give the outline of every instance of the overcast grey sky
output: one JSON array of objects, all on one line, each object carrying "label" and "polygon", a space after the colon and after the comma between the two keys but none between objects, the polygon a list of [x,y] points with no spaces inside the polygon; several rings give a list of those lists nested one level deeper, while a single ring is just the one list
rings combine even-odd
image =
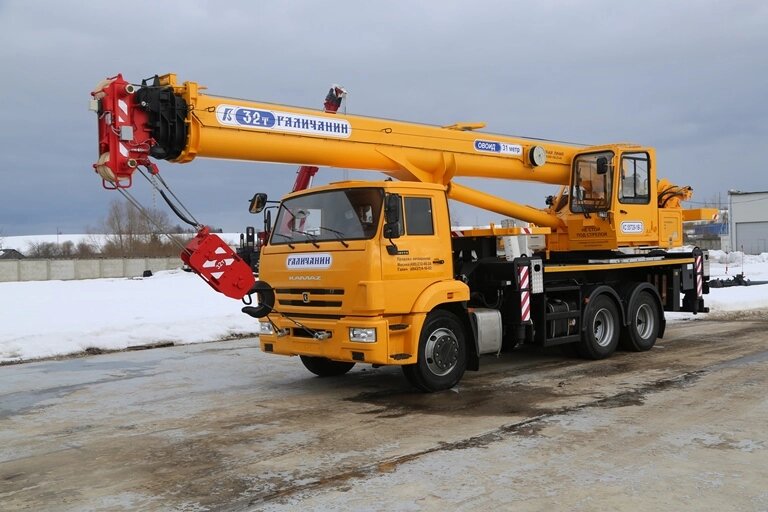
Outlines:
[{"label": "overcast grey sky", "polygon": [[[95,115],[87,109],[90,91],[101,79],[121,73],[131,81],[170,72],[205,85],[212,94],[319,108],[330,83],[340,83],[350,91],[347,112],[443,125],[461,121],[485,121],[488,131],[594,144],[622,141],[651,145],[657,148],[659,176],[695,187],[695,202],[727,197],[727,189],[768,190],[763,154],[768,136],[768,1],[627,2],[586,0],[574,1],[317,1],[84,1],[0,0],[0,232],[6,234],[78,233],[98,224],[116,193],[104,191],[91,166],[97,157]],[[247,201],[253,191],[266,191],[274,199],[291,189],[295,167],[200,159],[188,164],[159,163],[166,180],[199,220],[234,232],[255,220],[246,213]],[[551,186],[468,179],[469,185],[540,207]],[[457,216],[464,224],[499,220],[496,214],[460,207]],[[322,169],[315,184],[342,179],[343,171]],[[150,206],[153,200],[146,183],[136,182],[133,192]],[[369,178],[371,174],[350,172],[349,178]]]}]

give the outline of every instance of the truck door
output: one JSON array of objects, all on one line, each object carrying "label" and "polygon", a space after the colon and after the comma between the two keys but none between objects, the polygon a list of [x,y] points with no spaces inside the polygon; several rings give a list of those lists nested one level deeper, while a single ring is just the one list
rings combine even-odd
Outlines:
[{"label": "truck door", "polygon": [[651,197],[655,197],[655,181],[651,179],[651,159],[649,153],[644,151],[626,152],[621,155],[617,187],[616,202],[614,218],[617,241],[620,245],[642,242],[649,242],[655,240],[658,235],[655,214],[655,205],[651,205]]},{"label": "truck door", "polygon": [[609,217],[609,213],[613,198],[615,157],[613,151],[606,150],[581,154],[575,158],[570,197],[570,211],[575,214],[568,219],[568,233],[570,248],[578,250],[590,249],[594,250],[611,249],[614,245],[614,227]]},{"label": "truck door", "polygon": [[[432,283],[452,278],[451,243],[446,199],[430,195],[420,195],[417,192],[402,194],[402,227],[400,237],[390,241],[397,246],[396,254],[391,254],[385,247],[381,250],[383,279],[386,287],[388,310],[407,312],[421,293]],[[385,246],[391,243],[385,239],[381,241]]]}]

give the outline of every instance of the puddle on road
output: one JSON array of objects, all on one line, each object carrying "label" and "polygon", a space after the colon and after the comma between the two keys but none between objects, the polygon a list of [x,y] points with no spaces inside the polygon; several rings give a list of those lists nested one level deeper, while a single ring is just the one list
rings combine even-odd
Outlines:
[{"label": "puddle on road", "polygon": [[359,413],[374,415],[378,418],[398,418],[414,413],[451,416],[488,416],[537,415],[549,410],[547,403],[567,396],[562,390],[516,384],[512,387],[496,388],[476,388],[463,386],[458,389],[428,394],[381,391],[361,393],[345,400],[351,402],[368,404],[377,408]]},{"label": "puddle on road", "polygon": [[[594,365],[588,374],[582,367],[567,372],[567,377],[558,384],[536,386],[517,382],[509,382],[503,385],[483,386],[462,385],[455,389],[431,394],[397,391],[382,391],[364,392],[344,400],[348,402],[367,404],[375,408],[359,412],[379,418],[397,418],[412,414],[455,416],[520,416],[531,417],[588,407],[612,408],[638,406],[643,406],[647,395],[664,391],[670,388],[687,386],[699,378],[702,371],[690,372],[671,378],[650,382],[628,390],[604,389],[597,396],[592,388],[581,386],[570,388],[568,384],[577,382],[581,379],[601,378],[633,371],[637,360],[607,361],[600,365]],[[759,355],[740,358],[731,362],[741,364],[768,359],[768,352]],[[569,398],[573,398],[573,405],[562,405]]]}]

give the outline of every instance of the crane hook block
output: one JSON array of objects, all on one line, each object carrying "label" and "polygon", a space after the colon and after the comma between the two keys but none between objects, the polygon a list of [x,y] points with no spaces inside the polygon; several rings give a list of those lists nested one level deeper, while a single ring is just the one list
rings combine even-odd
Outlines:
[{"label": "crane hook block", "polygon": [[219,236],[212,234],[207,226],[203,226],[196,235],[186,246],[185,251],[181,253],[181,258],[194,272],[200,276],[215,290],[229,297],[236,299],[242,299],[251,290],[255,283],[255,279],[251,267],[232,250]]},{"label": "crane hook block", "polygon": [[158,168],[149,158],[173,160],[179,157],[186,143],[188,106],[182,97],[175,94],[171,86],[142,84],[141,86],[130,84],[120,74],[99,83],[93,92],[90,107],[98,115],[98,160],[93,166],[96,173],[100,175],[105,189],[129,188],[132,183],[132,175],[138,167],[145,167],[153,174],[157,174]]}]

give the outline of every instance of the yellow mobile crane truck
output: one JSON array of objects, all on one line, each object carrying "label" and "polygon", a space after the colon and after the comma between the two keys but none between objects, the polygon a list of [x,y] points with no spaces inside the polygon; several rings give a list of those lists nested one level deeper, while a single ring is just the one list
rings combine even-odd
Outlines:
[{"label": "yellow mobile crane truck", "polygon": [[[133,85],[119,75],[101,82],[93,93],[92,108],[99,115],[99,159],[94,166],[106,187],[126,192],[137,169],[156,184],[158,169],[150,157],[181,163],[204,157],[382,171],[391,178],[383,181],[347,181],[289,194],[280,203],[268,243],[262,250],[259,282],[225,245],[198,223],[199,234],[184,250],[182,258],[214,288],[234,298],[259,298],[242,311],[260,319],[260,345],[264,353],[298,355],[309,370],[319,376],[342,375],[358,363],[401,366],[408,381],[421,390],[434,391],[455,387],[467,369],[478,370],[480,356],[525,343],[546,346],[574,344],[583,357],[597,359],[609,356],[620,346],[633,351],[648,351],[665,331],[665,311],[707,312],[702,295],[708,293],[708,256],[697,248],[687,252],[668,251],[682,244],[682,222],[710,218],[714,210],[684,210],[680,202],[691,198],[691,189],[657,179],[655,152],[651,147],[623,143],[587,146],[479,132],[483,123],[463,123],[442,127],[351,115],[331,115],[315,110],[208,95],[196,82],[179,83],[172,73]],[[561,186],[541,210],[455,183],[456,176],[539,182]],[[530,223],[522,227],[473,229],[453,234],[450,224],[448,198]],[[545,243],[529,253],[499,255],[497,239],[504,236],[544,238]],[[250,207],[255,213],[265,207],[266,194],[256,194]]]}]

